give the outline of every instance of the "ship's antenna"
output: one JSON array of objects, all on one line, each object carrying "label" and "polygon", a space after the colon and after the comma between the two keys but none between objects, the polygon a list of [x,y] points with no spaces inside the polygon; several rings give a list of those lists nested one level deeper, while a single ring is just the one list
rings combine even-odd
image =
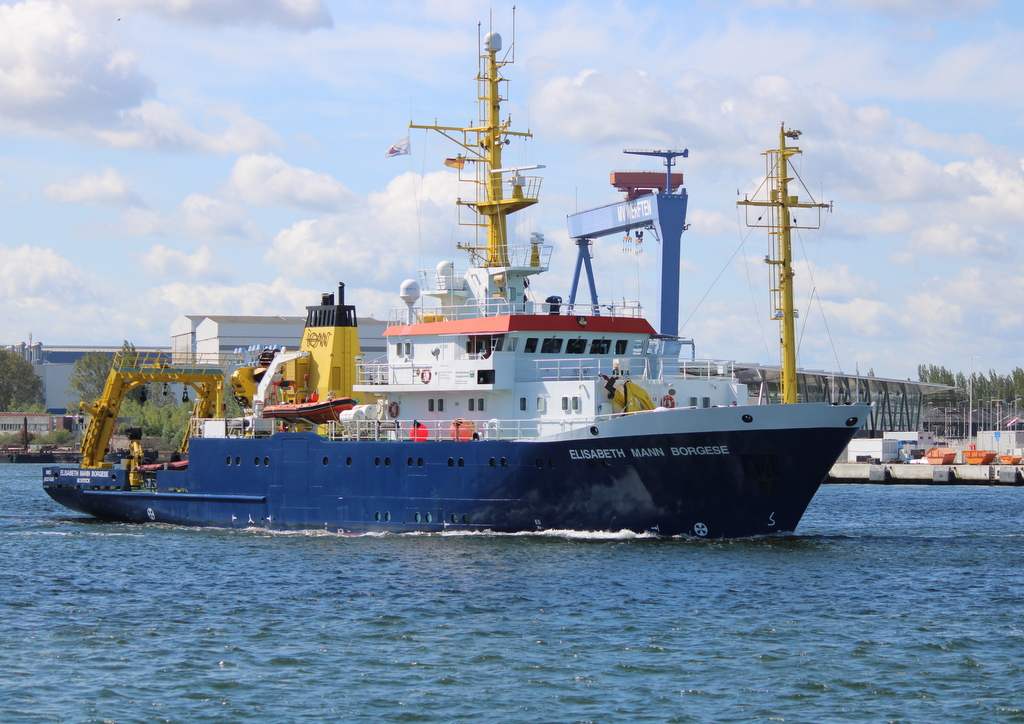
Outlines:
[{"label": "ship's antenna", "polygon": [[516,18],[516,7],[514,4],[512,7],[512,36],[510,46],[511,59],[510,62],[513,63],[515,62],[515,40],[516,36],[515,31],[516,26],[515,22]]}]

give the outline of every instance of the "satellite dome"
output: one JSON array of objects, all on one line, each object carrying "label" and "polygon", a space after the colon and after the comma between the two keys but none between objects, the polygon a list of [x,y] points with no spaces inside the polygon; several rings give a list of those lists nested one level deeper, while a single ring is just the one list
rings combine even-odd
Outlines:
[{"label": "satellite dome", "polygon": [[412,303],[419,299],[421,291],[419,283],[416,280],[408,279],[403,281],[400,287],[400,298],[407,303]]}]

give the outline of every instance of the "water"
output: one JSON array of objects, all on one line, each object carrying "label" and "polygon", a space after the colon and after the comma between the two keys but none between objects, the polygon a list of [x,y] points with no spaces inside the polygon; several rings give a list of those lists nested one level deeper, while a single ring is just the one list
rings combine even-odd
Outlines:
[{"label": "water", "polygon": [[627,535],[437,536],[342,537],[323,533],[285,534],[99,523],[57,507],[40,489],[40,466],[0,466],[0,722],[274,722],[351,721],[495,723],[524,722],[1024,722],[1024,488],[825,486],[795,536],[727,542],[640,539]]}]

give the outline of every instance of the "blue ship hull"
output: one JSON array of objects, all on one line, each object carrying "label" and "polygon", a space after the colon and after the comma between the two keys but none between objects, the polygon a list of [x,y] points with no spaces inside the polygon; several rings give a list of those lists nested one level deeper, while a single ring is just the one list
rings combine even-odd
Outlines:
[{"label": "blue ship hull", "polygon": [[188,470],[154,472],[144,488],[128,487],[124,470],[86,470],[57,466],[44,469],[44,489],[54,500],[72,509],[107,520],[142,523],[151,521],[184,525],[319,529],[343,533],[488,530],[506,532],[554,529],[656,532],[665,535],[741,537],[793,531],[820,484],[864,418],[845,405],[832,416],[847,420],[828,426],[776,429],[747,428],[529,441],[331,441],[312,434],[280,433],[261,439],[199,439],[192,442]]}]

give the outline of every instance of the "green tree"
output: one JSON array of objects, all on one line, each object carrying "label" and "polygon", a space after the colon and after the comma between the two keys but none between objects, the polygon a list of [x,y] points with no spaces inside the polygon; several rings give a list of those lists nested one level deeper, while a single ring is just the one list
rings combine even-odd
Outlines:
[{"label": "green tree", "polygon": [[0,349],[0,411],[25,411],[30,406],[43,404],[42,379],[34,372],[33,365],[14,352]]},{"label": "green tree", "polygon": [[91,405],[100,398],[108,375],[112,365],[111,357],[106,353],[91,352],[85,354],[74,363],[69,379],[67,394]]}]

